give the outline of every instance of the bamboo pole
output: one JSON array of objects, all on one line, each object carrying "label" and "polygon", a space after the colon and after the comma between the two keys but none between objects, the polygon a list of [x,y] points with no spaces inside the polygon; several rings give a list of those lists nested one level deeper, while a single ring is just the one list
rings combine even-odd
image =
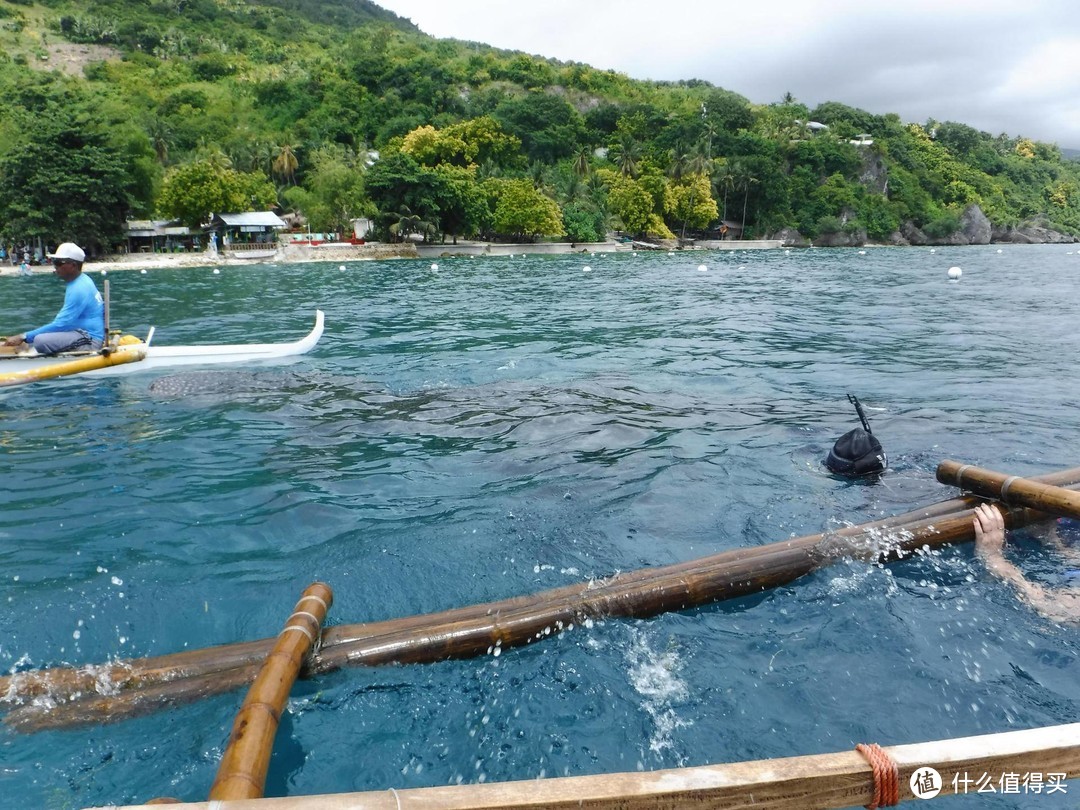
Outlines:
[{"label": "bamboo pole", "polygon": [[103,283],[103,316],[104,332],[103,345],[107,350],[110,346],[110,312],[111,308],[110,289],[110,282],[106,278]]},{"label": "bamboo pole", "polygon": [[947,460],[940,463],[937,469],[937,478],[942,483],[954,485],[986,497],[997,499],[1011,506],[1024,506],[1058,516],[1080,518],[1080,493],[1045,483],[997,472],[951,460]]},{"label": "bamboo pole", "polygon": [[[870,804],[875,796],[872,772],[866,760],[853,750],[822,754],[646,772],[606,774],[522,781],[299,797],[219,804],[197,803],[177,805],[177,810],[409,810],[576,810],[585,806],[591,810],[693,810],[697,808],[775,810],[845,808]],[[1043,793],[1068,793],[1071,786],[1063,783],[1080,775],[1080,723],[888,747],[883,748],[899,766],[900,801],[914,800],[911,777],[932,767],[939,775],[940,796],[973,794],[972,803],[979,805],[976,781],[986,775],[1000,794],[1006,773],[1018,776],[1014,793],[1021,794],[1024,775],[1039,774]],[[140,810],[133,805],[110,810]]]},{"label": "bamboo pole", "polygon": [[122,350],[104,354],[98,354],[88,357],[30,369],[0,374],[0,387],[20,385],[58,377],[67,376],[117,365],[141,361],[145,356],[145,352],[138,350]]},{"label": "bamboo pole", "polygon": [[229,741],[210,792],[210,800],[252,799],[262,797],[274,740],[282,711],[304,660],[315,644],[332,599],[332,588],[322,583],[314,583],[305,590],[250,689],[236,717]]},{"label": "bamboo pole", "polygon": [[[922,548],[973,539],[972,508],[981,500],[964,496],[871,523],[754,548],[734,550],[678,564],[617,575],[607,580],[572,585],[531,595],[423,615],[329,628],[323,635],[322,649],[310,658],[304,677],[347,666],[430,662],[485,653],[496,648],[530,643],[561,631],[584,619],[653,615],[753,593],[785,583],[843,557],[892,561]],[[237,688],[253,678],[274,640],[263,640],[113,664],[106,667],[64,668],[0,677],[0,703],[25,704],[8,712],[4,724],[25,732],[122,719]],[[1006,525],[1014,527],[1048,518],[1044,513],[1019,508],[1006,514]],[[1080,487],[1080,467],[1039,478]],[[33,697],[48,695],[51,708],[43,708]]]},{"label": "bamboo pole", "polygon": [[[33,702],[13,708],[4,718],[4,724],[13,730],[23,733],[33,733],[47,730],[72,728],[143,716],[212,696],[237,690],[252,683],[259,669],[259,662],[255,661],[229,669],[205,673],[175,680],[128,688],[113,695],[102,695],[95,691],[83,697],[77,696],[49,707]],[[264,657],[273,648],[271,639],[265,646]]]},{"label": "bamboo pole", "polygon": [[[631,584],[618,577],[587,589],[576,585],[539,594],[540,602],[525,598],[361,625],[344,625],[326,630],[321,651],[309,661],[308,676],[348,666],[371,666],[389,663],[427,663],[485,653],[498,648],[530,643],[561,631],[588,617],[647,616],[665,609],[680,609],[727,596],[737,596],[787,581],[851,552],[869,559],[879,555],[864,543],[845,550],[842,537],[817,547],[806,542],[818,536],[785,542],[802,544],[792,549],[773,546],[749,550],[750,556],[737,564],[728,557],[748,551],[724,553],[714,564],[669,581],[646,579]],[[258,669],[257,660],[222,671],[124,690],[113,696],[77,699],[44,709],[36,701],[10,711],[4,721],[9,727],[26,733],[93,723],[111,722],[231,690],[251,681]],[[898,558],[913,549],[971,537],[972,510],[965,510],[955,515],[930,519],[911,531],[904,529],[903,548],[895,548],[880,558]],[[1042,516],[1027,509],[1008,514],[1009,525],[1020,525]],[[803,566],[793,570],[792,560]]]},{"label": "bamboo pole", "polygon": [[[257,641],[236,643],[148,658],[74,668],[64,667],[18,673],[0,678],[0,703],[17,703],[28,698],[46,695],[58,701],[69,695],[94,691],[104,685],[109,693],[188,678],[258,662],[265,658],[273,642],[269,638]],[[835,536],[850,536],[878,532],[902,530],[904,525],[936,516],[973,508],[981,500],[969,496],[954,498],[881,520],[837,530]],[[456,609],[437,614],[457,618],[489,615],[509,608],[546,601],[559,594],[579,591],[582,586],[573,586]],[[340,636],[344,639],[354,633],[364,633],[371,625],[364,623],[337,626],[324,633],[324,647],[334,643],[326,638]],[[1041,477],[1061,484],[1080,485],[1080,467]],[[625,583],[636,576],[651,576],[661,569],[644,569],[617,575]],[[693,570],[712,558],[706,557],[667,567],[673,569],[680,566]],[[410,617],[418,627],[428,622],[429,616]],[[403,624],[411,619],[399,619]]]}]

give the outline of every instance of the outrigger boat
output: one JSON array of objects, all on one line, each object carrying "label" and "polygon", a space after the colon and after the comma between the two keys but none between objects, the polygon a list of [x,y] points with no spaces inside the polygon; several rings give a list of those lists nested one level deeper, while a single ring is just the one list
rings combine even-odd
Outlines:
[{"label": "outrigger boat", "polygon": [[[1080,467],[1029,479],[946,459],[938,465],[937,480],[970,493],[877,521],[755,547],[728,549],[700,559],[626,572],[533,594],[422,615],[323,627],[334,593],[327,583],[314,582],[304,591],[276,637],[143,658],[0,675],[0,706],[7,729],[28,733],[116,721],[251,685],[238,711],[207,802],[186,803],[166,797],[111,810],[150,810],[166,803],[191,810],[255,808],[400,810],[405,807],[432,810],[571,810],[585,806],[598,810],[626,810],[754,807],[760,809],[888,807],[910,798],[976,792],[968,775],[981,773],[998,793],[1008,774],[1017,786],[1038,774],[1037,792],[1067,792],[1065,781],[1080,777],[1080,722],[888,747],[860,742],[852,750],[663,770],[370,791],[358,793],[262,799],[275,738],[295,680],[349,666],[432,663],[538,643],[567,631],[588,632],[589,621],[646,617],[768,591],[846,558],[886,564],[953,543],[974,539],[973,508],[988,499],[1000,503],[1008,529],[1061,517],[1080,519]],[[891,714],[886,711],[865,726],[880,727]]]},{"label": "outrigger boat", "polygon": [[104,349],[93,352],[73,352],[50,356],[39,355],[33,352],[0,356],[0,388],[74,375],[103,376],[184,366],[236,363],[250,364],[302,355],[312,350],[324,332],[324,313],[317,309],[314,327],[307,336],[295,342],[270,344],[231,344],[183,346],[166,346],[152,345],[154,330],[153,326],[144,341],[130,335],[113,337]]}]

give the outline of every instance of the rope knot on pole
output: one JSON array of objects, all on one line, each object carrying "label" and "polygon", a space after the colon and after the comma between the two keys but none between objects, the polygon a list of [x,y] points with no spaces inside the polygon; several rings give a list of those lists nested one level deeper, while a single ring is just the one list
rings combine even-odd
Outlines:
[{"label": "rope knot on pole", "polygon": [[854,749],[865,757],[872,768],[873,778],[873,798],[870,804],[864,805],[869,810],[876,810],[880,807],[896,806],[899,802],[899,768],[892,756],[876,743],[866,744],[859,743]]}]

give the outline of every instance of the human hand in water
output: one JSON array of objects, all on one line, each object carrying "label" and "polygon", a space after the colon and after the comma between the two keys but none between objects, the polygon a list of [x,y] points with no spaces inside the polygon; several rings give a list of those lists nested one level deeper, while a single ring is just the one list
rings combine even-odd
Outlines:
[{"label": "human hand in water", "polygon": [[974,527],[976,553],[982,556],[1000,556],[1005,542],[1004,529],[1005,528],[1003,515],[997,507],[984,503],[976,507],[973,521]]}]

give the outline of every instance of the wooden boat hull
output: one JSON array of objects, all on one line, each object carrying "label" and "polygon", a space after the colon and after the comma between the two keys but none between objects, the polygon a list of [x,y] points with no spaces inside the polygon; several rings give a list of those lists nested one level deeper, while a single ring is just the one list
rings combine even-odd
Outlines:
[{"label": "wooden boat hull", "polygon": [[[302,355],[311,351],[321,338],[324,330],[324,313],[317,309],[315,324],[309,335],[295,342],[270,344],[230,344],[187,346],[159,346],[140,342],[124,345],[121,351],[141,353],[143,357],[137,362],[108,365],[98,365],[82,370],[43,376],[51,377],[84,376],[109,376],[154,370],[160,370],[186,366],[228,364],[254,364]],[[99,353],[72,353],[48,357],[33,355],[0,356],[0,387],[5,379],[25,378],[28,372],[46,371],[51,367],[60,368],[75,361],[98,357]]]}]

